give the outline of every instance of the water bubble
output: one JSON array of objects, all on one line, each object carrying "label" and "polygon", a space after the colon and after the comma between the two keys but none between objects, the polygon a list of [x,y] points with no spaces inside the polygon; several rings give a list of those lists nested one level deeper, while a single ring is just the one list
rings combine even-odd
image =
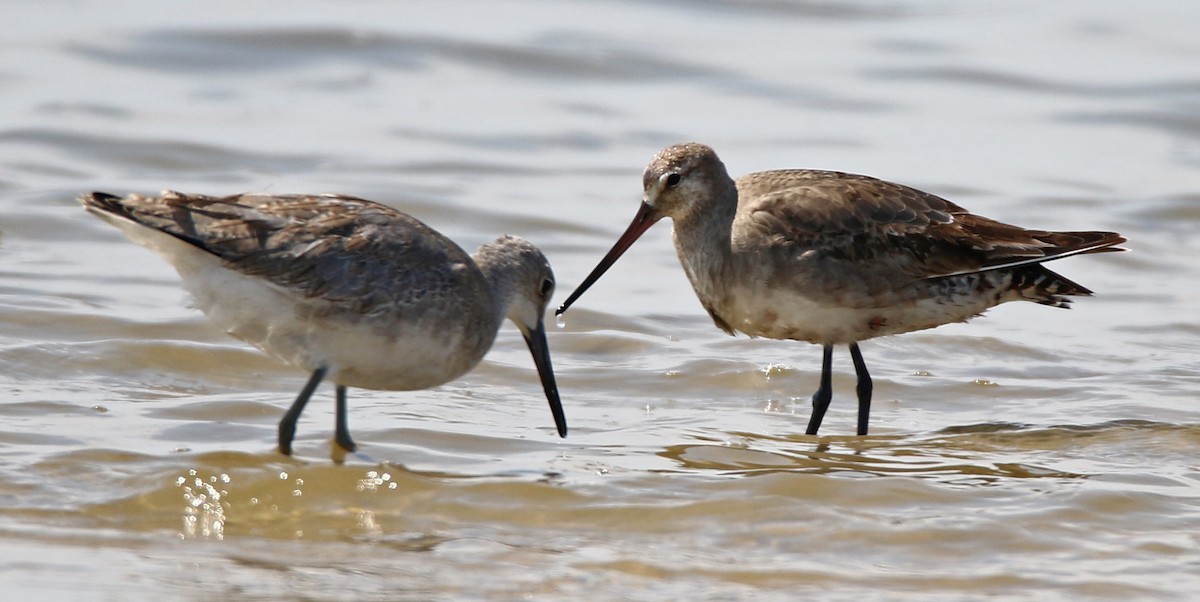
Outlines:
[{"label": "water bubble", "polygon": [[559,329],[563,329],[566,325],[565,316],[561,314],[557,314],[555,317],[555,321],[556,325]]}]

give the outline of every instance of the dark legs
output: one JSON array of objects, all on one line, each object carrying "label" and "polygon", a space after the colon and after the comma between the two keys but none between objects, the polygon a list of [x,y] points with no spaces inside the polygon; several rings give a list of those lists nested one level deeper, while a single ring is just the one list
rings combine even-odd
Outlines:
[{"label": "dark legs", "polygon": [[[278,446],[280,452],[289,456],[292,452],[292,446],[297,422],[302,412],[318,385],[322,382],[328,371],[327,367],[321,367],[313,371],[312,375],[293,403],[279,423]],[[347,388],[342,385],[336,385],[336,394],[335,442],[344,449],[351,452],[356,451],[356,445],[350,437],[347,420]]]},{"label": "dark legs", "polygon": [[[873,388],[873,384],[857,343],[850,343],[849,348],[857,376],[857,385],[856,389],[859,405],[857,435],[866,435],[868,431],[870,404]],[[813,396],[813,411],[806,432],[809,436],[817,434],[832,398],[831,373],[832,345],[824,345],[823,350],[823,358],[821,375],[819,387]]]},{"label": "dark legs", "polygon": [[806,434],[816,436],[832,398],[831,373],[832,345],[824,345],[823,350],[823,358],[822,369],[819,387],[812,397],[813,410]]},{"label": "dark legs", "polygon": [[867,435],[871,399],[873,388],[873,384],[860,351],[857,343],[851,343],[849,347],[857,378],[858,416],[857,435]]},{"label": "dark legs", "polygon": [[350,437],[347,420],[347,412],[346,387],[342,385],[337,385],[336,390],[335,442],[340,446],[347,451],[352,452],[356,451],[356,445]]},{"label": "dark legs", "polygon": [[327,367],[322,367],[313,371],[312,375],[291,406],[279,423],[278,447],[281,454],[290,455],[292,451],[292,444],[298,419],[308,401],[315,390],[327,373]]}]

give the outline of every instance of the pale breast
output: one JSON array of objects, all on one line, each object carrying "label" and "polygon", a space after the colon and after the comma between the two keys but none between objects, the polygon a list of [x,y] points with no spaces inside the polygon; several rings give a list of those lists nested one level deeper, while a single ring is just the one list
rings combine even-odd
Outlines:
[{"label": "pale breast", "polygon": [[366,315],[332,309],[327,304],[298,297],[293,291],[216,266],[183,274],[185,287],[193,296],[196,304],[218,327],[280,360],[310,370],[327,365],[332,381],[348,386],[387,390],[416,390],[440,385],[462,375],[479,362],[493,341],[497,327],[479,315],[462,315],[456,320],[448,320],[434,309],[409,306],[413,314]]},{"label": "pale breast", "polygon": [[[965,321],[1000,303],[1017,299],[1010,290],[1011,275],[1001,272],[986,272],[943,279],[909,282],[877,295],[856,297],[845,292],[833,297],[826,293],[811,296],[801,287],[785,281],[767,284],[734,285],[716,297],[725,300],[711,309],[733,329],[752,336],[805,341],[820,344],[842,344],[931,328],[947,323]],[[839,303],[837,297],[848,299],[853,302]]]}]

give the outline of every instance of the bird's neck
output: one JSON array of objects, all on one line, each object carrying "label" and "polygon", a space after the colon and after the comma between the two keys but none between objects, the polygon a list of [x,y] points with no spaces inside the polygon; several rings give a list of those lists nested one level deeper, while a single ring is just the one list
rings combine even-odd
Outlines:
[{"label": "bird's neck", "polygon": [[673,226],[673,239],[682,265],[698,296],[703,300],[719,297],[718,285],[723,282],[722,273],[728,270],[731,263],[731,242],[733,222],[737,209],[737,194],[731,183],[730,189],[723,194],[715,195],[696,205],[688,214],[675,218]]},{"label": "bird's neck", "polygon": [[493,303],[489,306],[494,310],[493,320],[497,329],[507,316],[516,293],[514,279],[508,273],[518,268],[504,257],[481,249],[473,257],[477,266],[481,270]]}]

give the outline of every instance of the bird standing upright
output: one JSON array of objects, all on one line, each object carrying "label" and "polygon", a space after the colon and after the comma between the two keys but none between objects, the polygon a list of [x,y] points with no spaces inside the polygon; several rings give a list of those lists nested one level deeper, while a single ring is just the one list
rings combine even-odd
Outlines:
[{"label": "bird standing upright", "polygon": [[1091,291],[1047,269],[1041,263],[1073,255],[1123,250],[1114,246],[1127,240],[1113,232],[1056,232],[1024,229],[973,214],[945,199],[916,189],[866,176],[830,171],[797,169],[757,172],[733,180],[714,151],[703,144],[687,143],[666,147],[651,160],[643,175],[643,199],[632,223],[596,267],[555,312],[562,315],[649,227],[666,216],[674,221],[673,237],[679,259],[700,301],[718,327],[729,334],[804,341],[824,346],[822,370],[807,434],[816,435],[832,398],[831,363],[833,345],[848,344],[858,380],[858,435],[867,435],[872,382],[858,346],[859,341],[965,321],[1002,302],[1025,300],[1066,309],[1070,296],[1091,295]]}]

